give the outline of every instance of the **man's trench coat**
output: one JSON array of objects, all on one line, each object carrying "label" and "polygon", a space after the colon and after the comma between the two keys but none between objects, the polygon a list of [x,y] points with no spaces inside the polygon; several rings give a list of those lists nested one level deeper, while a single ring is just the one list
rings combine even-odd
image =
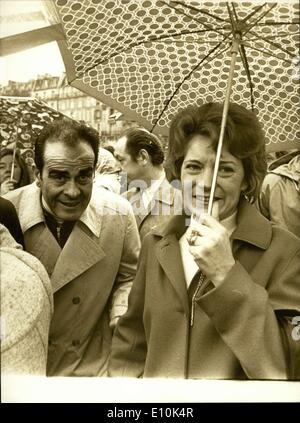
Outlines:
[{"label": "man's trench coat", "polygon": [[143,241],[138,270],[129,298],[128,311],[119,321],[114,334],[109,369],[110,376],[146,377],[239,379],[300,379],[300,337],[295,326],[300,315],[300,240],[287,231],[273,225],[246,201],[242,201],[238,214],[237,228],[233,234],[233,251],[236,263],[220,286],[215,287],[208,280],[196,296],[194,324],[190,327],[190,314],[191,304],[188,296],[178,240],[185,230],[183,216],[173,217],[169,223],[155,228]]},{"label": "man's trench coat", "polygon": [[50,277],[54,294],[54,313],[50,327],[47,375],[82,376],[106,375],[106,373],[112,335],[111,320],[123,314],[127,307],[127,297],[135,275],[140,245],[138,230],[130,204],[120,197],[103,189],[94,187],[91,201],[81,217],[74,227],[63,249],[59,246],[54,237],[45,224],[40,202],[40,190],[35,183],[11,192],[5,196],[15,205],[24,235],[25,249],[39,259],[44,265]]}]

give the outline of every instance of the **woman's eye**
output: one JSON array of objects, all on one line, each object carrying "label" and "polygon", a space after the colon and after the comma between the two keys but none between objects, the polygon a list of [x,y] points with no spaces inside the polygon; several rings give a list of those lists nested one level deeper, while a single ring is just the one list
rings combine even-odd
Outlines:
[{"label": "woman's eye", "polygon": [[186,169],[190,170],[191,171],[197,171],[201,170],[201,166],[200,165],[192,164],[188,164],[187,166],[186,164]]},{"label": "woman's eye", "polygon": [[220,166],[219,171],[219,173],[226,174],[231,174],[235,171],[230,167],[226,166]]}]

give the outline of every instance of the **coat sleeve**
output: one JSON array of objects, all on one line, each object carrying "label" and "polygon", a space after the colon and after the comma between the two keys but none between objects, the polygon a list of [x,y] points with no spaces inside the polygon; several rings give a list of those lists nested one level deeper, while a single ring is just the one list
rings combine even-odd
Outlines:
[{"label": "coat sleeve", "polygon": [[115,288],[112,297],[110,311],[110,325],[113,329],[117,322],[118,318],[126,312],[128,305],[128,296],[132,286],[132,282],[135,276],[137,268],[137,264],[140,250],[140,239],[134,215],[130,205],[128,203],[128,213],[124,217],[126,220],[126,229],[124,237],[123,249],[120,263],[117,276],[115,282]]},{"label": "coat sleeve", "polygon": [[147,351],[147,346],[143,322],[146,272],[146,247],[147,237],[143,244],[139,261],[137,274],[130,293],[128,303],[128,310],[120,319],[115,329],[113,338],[110,358],[108,370],[108,376],[118,377],[122,376],[129,377],[142,377],[144,369]]},{"label": "coat sleeve", "polygon": [[[198,303],[210,318],[219,334],[238,359],[245,373],[249,379],[290,379],[290,373],[288,356],[292,354],[295,363],[296,357],[299,353],[300,341],[295,340],[290,349],[285,340],[287,337],[291,345],[291,333],[284,333],[289,330],[286,319],[288,315],[300,315],[299,309],[300,303],[300,285],[299,281],[300,269],[300,252],[298,248],[281,269],[280,273],[273,274],[272,284],[268,291],[253,280],[249,274],[239,262],[235,264],[221,285],[211,290],[197,300]],[[294,370],[294,375],[298,372]]]}]

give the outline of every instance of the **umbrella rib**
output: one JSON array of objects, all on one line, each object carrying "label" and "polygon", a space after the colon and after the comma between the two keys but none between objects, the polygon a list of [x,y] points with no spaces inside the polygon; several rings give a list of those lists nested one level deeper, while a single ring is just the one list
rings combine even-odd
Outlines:
[{"label": "umbrella rib", "polygon": [[[223,41],[222,41],[209,52],[192,70],[187,74],[176,88],[172,95],[169,98],[166,103],[164,107],[160,113],[156,121],[152,127],[150,132],[152,132],[156,126],[162,116],[174,97],[177,93],[182,85],[207,58],[217,49],[219,48]],[[218,52],[218,54],[213,57],[209,57],[211,58],[205,63],[209,63],[221,54],[226,51],[231,47],[227,47],[222,50]],[[228,34],[227,38],[230,35]]]},{"label": "umbrella rib", "polygon": [[261,5],[256,7],[252,12],[243,19],[242,18],[241,23],[244,23],[258,12],[267,4],[265,3]]},{"label": "umbrella rib", "polygon": [[235,5],[234,3],[231,3],[235,18],[236,22],[239,22],[239,20]]},{"label": "umbrella rib", "polygon": [[227,20],[219,17],[219,16],[212,14],[203,9],[198,9],[195,7],[194,6],[185,4],[179,1],[172,1],[172,3],[178,4],[191,10],[193,10],[204,14],[205,15],[209,16],[217,20],[222,22],[227,23]]},{"label": "umbrella rib", "polygon": [[[123,53],[125,53],[135,47],[148,43],[165,40],[166,38],[170,38],[177,37],[183,35],[197,34],[209,31],[205,29],[206,30],[188,31],[184,31],[179,33],[173,34],[163,35],[159,37],[146,40],[136,43],[125,49],[112,54],[108,57],[103,60],[102,59],[98,61],[88,68],[83,72],[68,82],[70,84],[75,80],[82,77],[88,72],[93,69],[97,66],[102,64],[115,57]],[[227,38],[226,36],[222,41]],[[224,38],[224,34],[220,34],[223,36]]]},{"label": "umbrella rib", "polygon": [[[194,17],[193,17],[189,15],[188,14],[172,5],[165,2],[161,2],[171,8],[177,12],[183,15],[200,24],[207,28],[209,30],[218,33],[218,34],[223,36],[224,34],[221,33],[221,32],[207,24],[200,21]],[[188,7],[190,10],[192,6],[184,4],[178,1],[177,1],[173,3],[175,3],[180,5],[184,7]],[[198,11],[200,10],[196,9],[194,9]]]},{"label": "umbrella rib", "polygon": [[265,11],[262,15],[258,17],[254,23],[247,28],[246,32],[243,33],[244,37],[259,21],[260,21],[277,5],[275,4],[274,4],[270,6],[269,10]]},{"label": "umbrella rib", "polygon": [[230,9],[229,4],[227,1],[226,4],[227,9],[231,24],[234,34],[235,33],[237,28],[236,26],[236,22],[235,21],[231,10]]},{"label": "umbrella rib", "polygon": [[283,52],[287,54],[291,57],[294,57],[294,54],[293,54],[289,51],[285,49],[280,45],[276,43],[275,43],[267,38],[259,35],[255,32],[254,31],[250,31],[250,34],[255,36],[259,39],[264,41],[268,43],[274,47],[275,47]]},{"label": "umbrella rib", "polygon": [[268,25],[272,26],[276,25],[274,26],[285,25],[299,25],[299,21],[293,21],[289,22],[285,21],[286,22],[271,22],[259,23],[255,26],[268,26]]},{"label": "umbrella rib", "polygon": [[[289,34],[285,33],[274,35],[273,35],[266,37],[265,38],[269,40],[276,38],[280,38],[289,37],[292,35],[298,35],[298,32],[290,32]],[[256,36],[255,38],[247,38],[248,41],[257,41],[261,40],[261,36],[257,35]]]},{"label": "umbrella rib", "polygon": [[252,49],[269,56],[272,57],[276,58],[277,60],[281,60],[289,64],[292,64],[292,62],[293,61],[289,60],[283,58],[280,58],[272,53],[268,51],[263,49],[263,47],[261,46],[259,47],[262,47],[261,49],[254,47],[249,44],[243,42],[243,44],[244,46]]},{"label": "umbrella rib", "polygon": [[253,84],[250,71],[249,64],[246,53],[244,45],[240,45],[240,54],[244,68],[246,73],[250,88],[250,96],[251,106],[252,112],[254,109],[254,103]]}]

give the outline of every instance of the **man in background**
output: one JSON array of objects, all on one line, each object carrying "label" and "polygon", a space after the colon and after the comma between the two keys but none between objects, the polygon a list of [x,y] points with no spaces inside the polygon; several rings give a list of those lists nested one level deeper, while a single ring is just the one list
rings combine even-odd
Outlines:
[{"label": "man in background", "polygon": [[115,155],[127,177],[128,185],[128,190],[123,195],[132,205],[139,230],[141,239],[155,226],[163,222],[177,211],[181,210],[181,196],[180,191],[173,188],[167,180],[163,166],[164,158],[164,152],[161,143],[155,135],[142,128],[134,128],[126,131],[117,142],[115,148]]}]

